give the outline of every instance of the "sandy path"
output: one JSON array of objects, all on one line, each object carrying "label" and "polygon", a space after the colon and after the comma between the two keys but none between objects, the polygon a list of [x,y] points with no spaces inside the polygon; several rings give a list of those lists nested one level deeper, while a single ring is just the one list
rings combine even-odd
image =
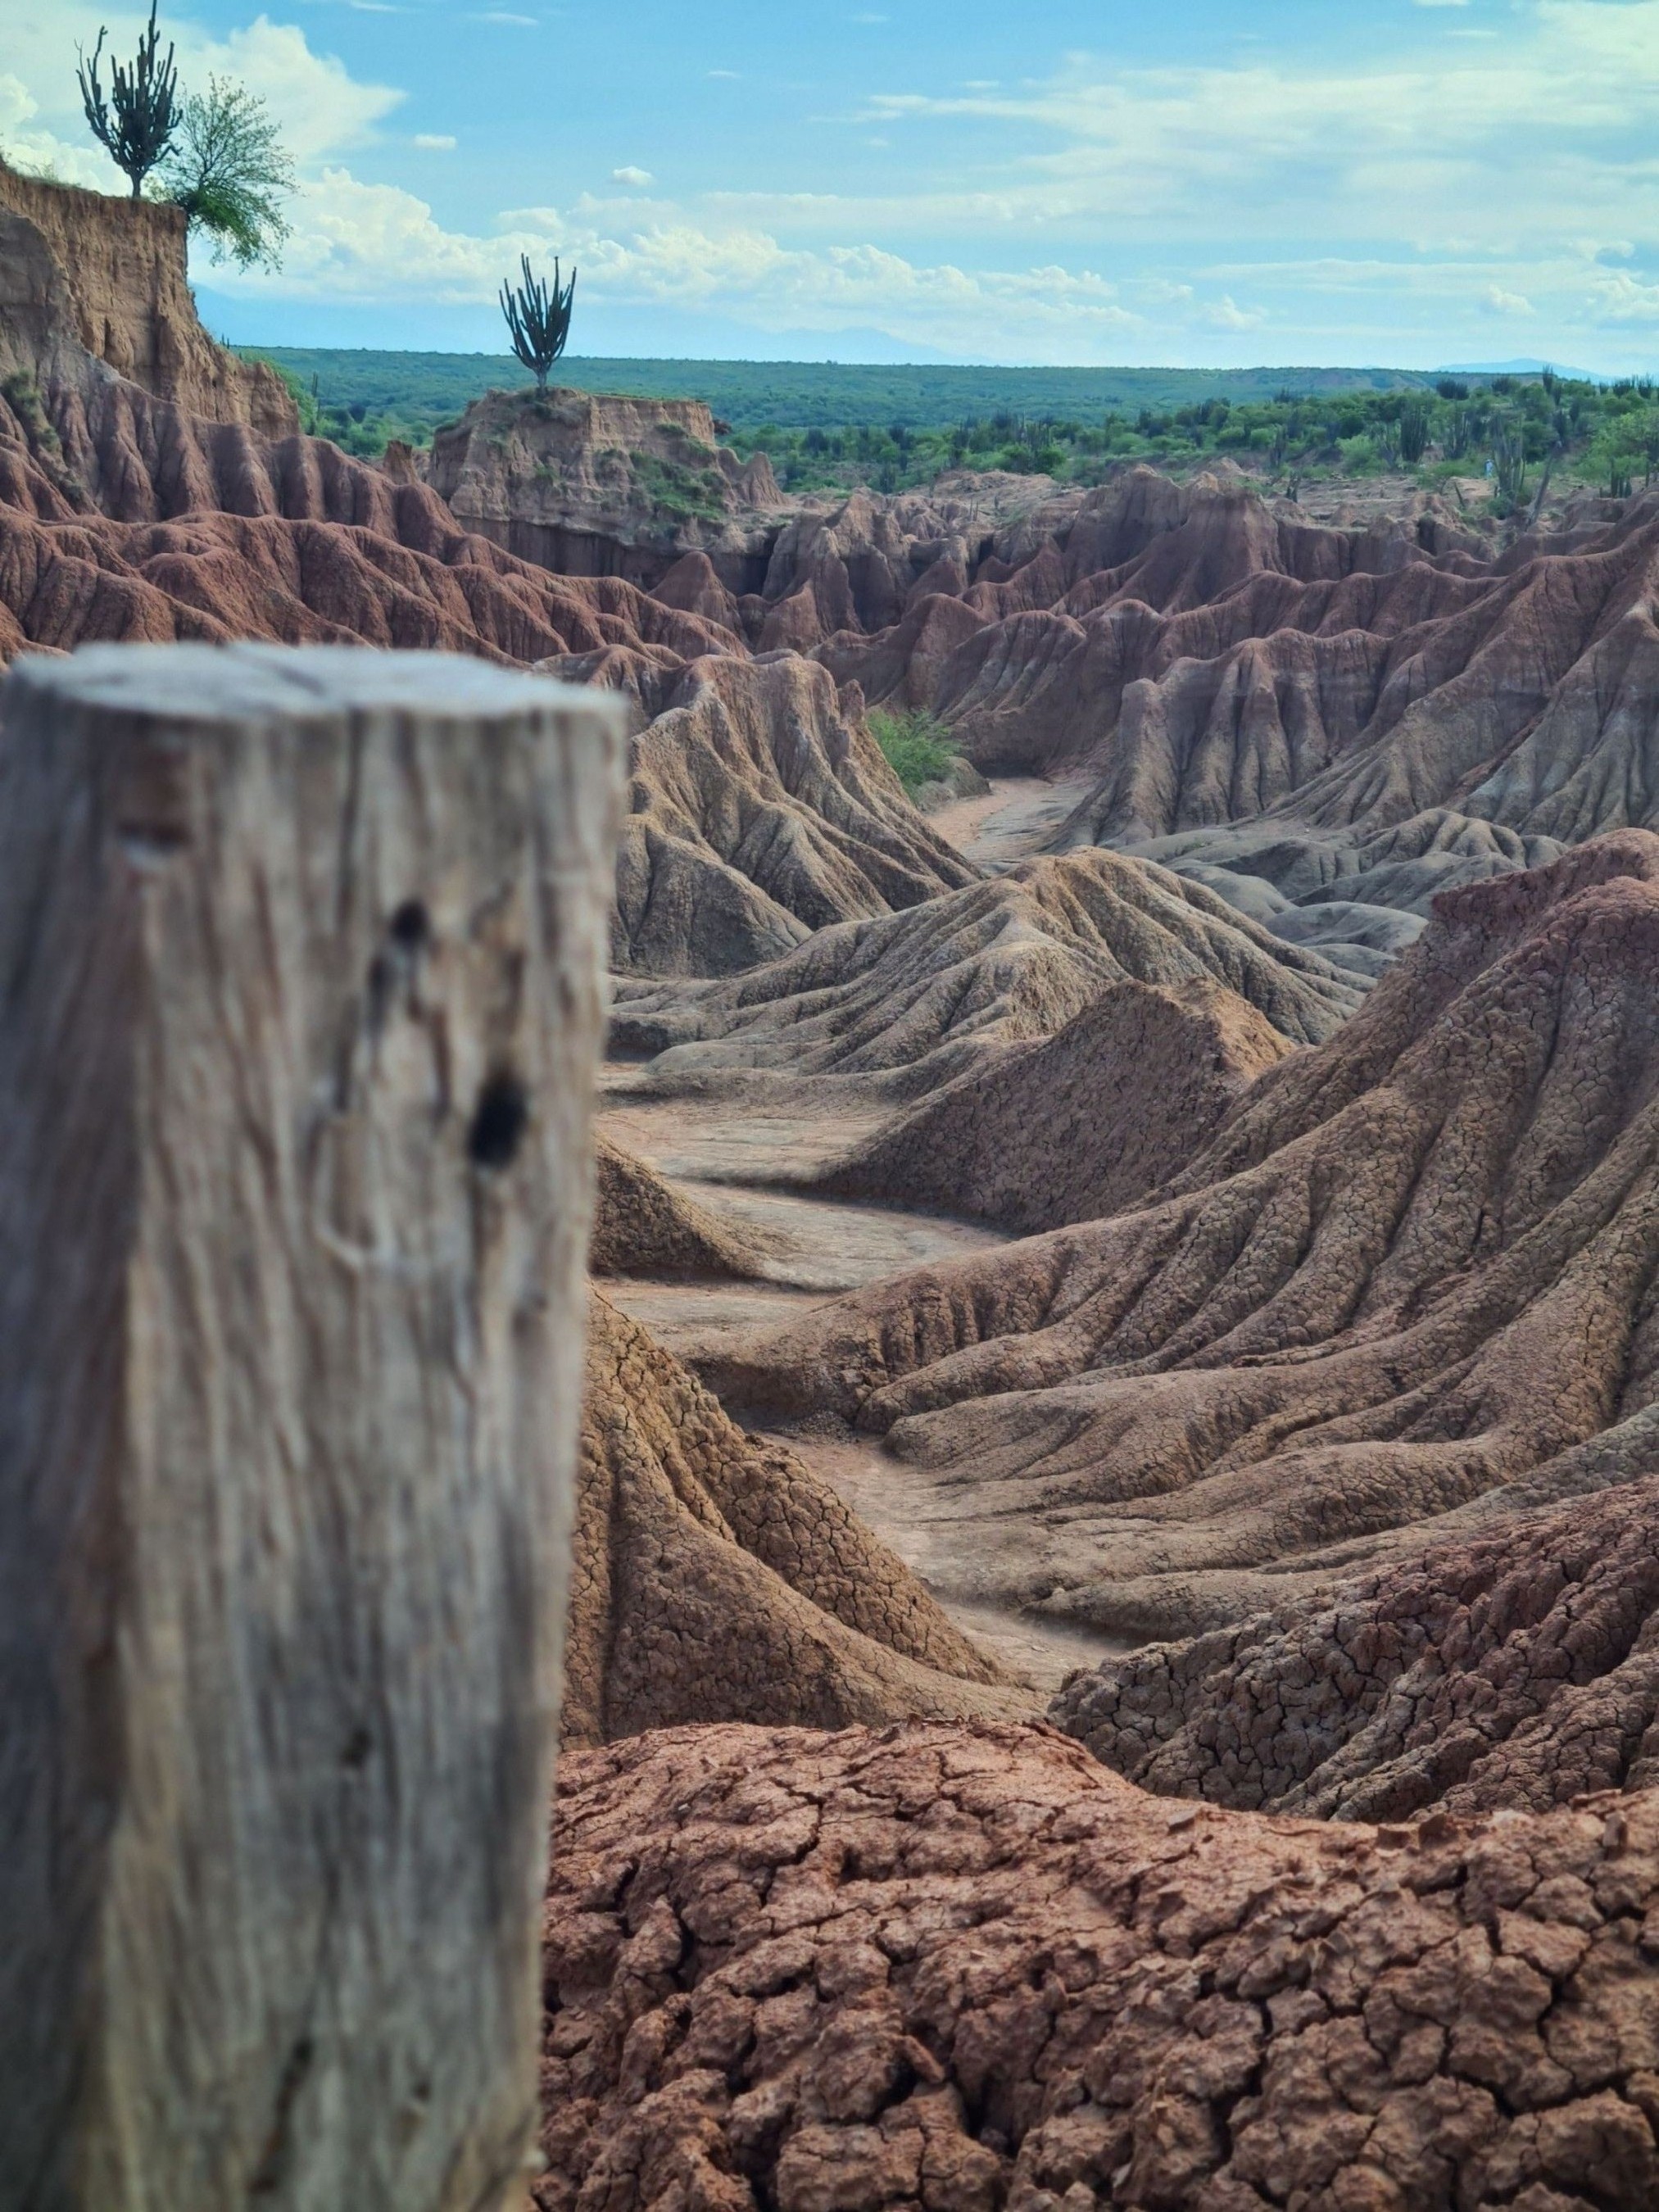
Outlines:
[{"label": "sandy path", "polygon": [[1050,780],[1033,777],[994,778],[989,794],[954,802],[928,816],[929,823],[968,858],[996,872],[1042,849],[1091,787],[1095,779],[1084,775]]},{"label": "sandy path", "polygon": [[[747,1111],[726,1100],[635,1100],[622,1095],[600,1111],[599,1126],[617,1142],[676,1182],[711,1213],[764,1239],[769,1255],[762,1281],[659,1282],[608,1278],[605,1294],[679,1357],[693,1360],[741,1331],[781,1324],[834,1294],[917,1264],[994,1246],[1009,1240],[981,1225],[764,1187],[770,1181],[833,1157],[882,1118],[878,1114],[828,1114],[815,1119],[794,1111]],[[967,1549],[983,1546],[983,1530],[962,1531],[927,1512],[936,1483],[920,1480],[877,1444],[833,1425],[833,1433],[787,1431],[785,1439],[932,1588],[956,1621],[1047,1696],[1071,1670],[1126,1646],[1067,1624],[953,1597],[951,1591],[969,1579]],[[609,1070],[610,1082],[623,1090],[637,1067]]]}]

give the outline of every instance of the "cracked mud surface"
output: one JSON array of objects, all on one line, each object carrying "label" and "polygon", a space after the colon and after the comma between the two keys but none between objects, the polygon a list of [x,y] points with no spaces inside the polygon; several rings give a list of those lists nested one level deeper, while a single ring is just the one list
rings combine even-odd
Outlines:
[{"label": "cracked mud surface", "polygon": [[1617,1486],[1557,1508],[1492,1513],[1492,1525],[1424,1549],[1419,1559],[1341,1587],[1330,1604],[1291,1606],[1231,1631],[1146,1649],[1074,1678],[1053,1707],[1054,1717],[1104,1761],[1147,1789],[1228,1805],[1310,1812],[1333,1818],[1400,1820],[1437,1806],[1459,1813],[1518,1807],[1543,1810],[1589,1790],[1648,1789],[1659,1780],[1659,1480],[1617,1480]]},{"label": "cracked mud surface", "polygon": [[661,1734],[563,1761],[544,1940],[544,2175],[532,2191],[540,2212],[703,2206],[726,2212],[873,2212],[888,2206],[959,2212],[1082,2212],[1092,2203],[1193,2212],[1634,2212],[1659,2194],[1659,1796],[1592,1797],[1553,1814],[1433,1819],[1408,1830],[1281,1820],[1149,1799],[1047,1730],[919,1723],[825,1736],[730,1727]]}]

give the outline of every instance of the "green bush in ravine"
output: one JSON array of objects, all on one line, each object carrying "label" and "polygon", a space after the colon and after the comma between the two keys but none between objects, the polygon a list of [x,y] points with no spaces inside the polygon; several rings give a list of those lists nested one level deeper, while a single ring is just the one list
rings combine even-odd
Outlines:
[{"label": "green bush in ravine", "polygon": [[958,748],[945,726],[926,710],[896,711],[877,708],[868,715],[868,726],[881,751],[907,791],[912,797],[925,784],[944,780],[958,757]]}]

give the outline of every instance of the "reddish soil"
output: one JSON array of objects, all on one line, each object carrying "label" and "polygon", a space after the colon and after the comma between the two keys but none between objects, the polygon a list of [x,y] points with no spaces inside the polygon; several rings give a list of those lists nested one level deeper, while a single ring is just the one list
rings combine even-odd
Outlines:
[{"label": "reddish soil", "polygon": [[540,2212],[705,2206],[724,2212],[859,2212],[890,2204],[939,2212],[1076,2212],[1103,2203],[1155,2212],[1632,2212],[1659,2197],[1659,1997],[1650,1953],[1659,1916],[1659,1796],[1597,1797],[1548,1815],[1432,1820],[1412,1830],[1280,1820],[1150,1799],[1046,1730],[912,1724],[872,1733],[698,1729],[649,1736],[564,1760],[544,1934],[544,2174],[532,2191]]}]

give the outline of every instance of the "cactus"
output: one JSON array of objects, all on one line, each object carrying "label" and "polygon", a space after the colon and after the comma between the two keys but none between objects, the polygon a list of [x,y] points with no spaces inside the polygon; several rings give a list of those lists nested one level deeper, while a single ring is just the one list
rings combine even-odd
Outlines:
[{"label": "cactus", "polygon": [[1495,485],[1494,509],[1501,517],[1515,513],[1524,501],[1527,486],[1523,432],[1520,425],[1505,417],[1494,418],[1492,434],[1492,449]]},{"label": "cactus", "polygon": [[1407,465],[1415,466],[1422,461],[1428,445],[1432,416],[1431,408],[1426,398],[1413,396],[1403,402],[1399,419],[1399,442],[1401,457]]},{"label": "cactus", "polygon": [[499,301],[508,325],[514,351],[519,360],[535,374],[538,391],[545,392],[550,369],[565,349],[568,333],[577,271],[562,289],[559,264],[556,258],[551,286],[534,277],[528,256],[521,255],[522,285],[502,284]]},{"label": "cactus", "polygon": [[87,58],[77,47],[77,79],[87,120],[94,136],[131,181],[132,199],[140,198],[143,180],[170,148],[179,118],[173,46],[170,43],[167,57],[158,64],[159,33],[156,23],[156,0],[153,0],[148,26],[131,68],[112,61],[111,88],[107,100],[100,81],[100,64],[106,28],[100,27],[92,57]]}]

